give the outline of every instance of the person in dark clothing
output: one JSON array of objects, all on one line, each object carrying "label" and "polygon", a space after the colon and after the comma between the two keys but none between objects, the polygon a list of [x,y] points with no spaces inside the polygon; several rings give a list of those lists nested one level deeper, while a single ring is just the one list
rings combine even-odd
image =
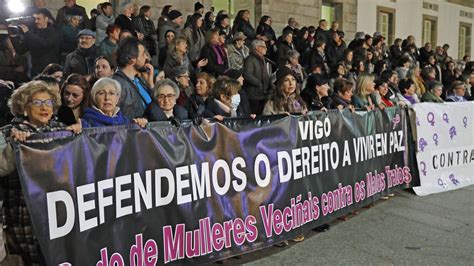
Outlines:
[{"label": "person in dark clothing", "polygon": [[65,6],[59,9],[56,18],[56,24],[57,26],[61,26],[63,24],[67,23],[66,19],[68,14],[72,13],[74,13],[70,11],[73,9],[77,11],[74,12],[78,12],[82,18],[82,21],[80,27],[83,29],[90,29],[91,25],[90,26],[90,21],[87,15],[85,8],[76,4],[76,0],[65,0]]},{"label": "person in dark clothing", "polygon": [[355,110],[354,106],[352,103],[352,99],[354,87],[354,83],[346,79],[342,78],[339,78],[335,80],[334,85],[334,93],[332,99],[332,101],[330,107],[332,109],[337,109],[341,110],[345,108],[347,108],[353,111]]},{"label": "person in dark clothing", "polygon": [[232,34],[230,26],[230,19],[228,14],[217,15],[214,25],[214,28],[219,29],[219,32],[225,32],[226,34],[226,38],[225,36],[226,42],[226,44],[229,44],[231,42],[232,38]]},{"label": "person in dark clothing", "polygon": [[328,45],[329,41],[327,29],[327,22],[324,18],[319,21],[319,25],[317,29],[316,30],[316,35],[315,33],[316,41],[318,41],[319,40],[324,42]]},{"label": "person in dark clothing", "polygon": [[270,65],[265,59],[265,55],[267,51],[267,47],[264,41],[260,40],[254,40],[252,43],[250,55],[244,60],[243,74],[244,78],[244,89],[248,97],[252,114],[261,115],[265,104],[270,95],[272,94],[273,88],[270,77]]},{"label": "person in dark clothing", "polygon": [[150,92],[150,89],[153,85],[153,75],[149,75],[151,80],[143,81],[138,75],[143,72],[148,72],[153,73],[154,69],[152,65],[147,62],[146,50],[144,45],[141,42],[134,38],[128,38],[121,42],[117,51],[117,63],[118,69],[113,76],[113,79],[118,81],[121,86],[121,92],[118,104],[119,107],[124,116],[130,119],[143,117],[146,107],[151,103],[152,99]]},{"label": "person in dark clothing", "polygon": [[157,82],[154,88],[153,93],[153,97],[154,99],[145,112],[145,117],[150,121],[180,121],[188,119],[188,113],[186,109],[181,106],[176,104],[176,101],[179,96],[180,91],[177,85],[170,79],[165,79]]},{"label": "person in dark clothing", "polygon": [[79,44],[77,49],[66,56],[66,61],[64,67],[64,72],[66,76],[68,76],[73,73],[76,73],[82,75],[91,75],[94,71],[94,66],[95,60],[98,55],[97,47],[95,45],[95,32],[86,29],[79,32],[78,36]]},{"label": "person in dark clothing", "polygon": [[143,33],[139,32],[134,23],[132,22],[133,18],[133,3],[124,3],[123,5],[122,3],[122,8],[121,12],[123,12],[117,16],[114,22],[116,25],[120,26],[121,30],[127,30],[140,40],[143,40],[144,36]]},{"label": "person in dark clothing", "polygon": [[257,28],[257,29],[256,33],[261,36],[267,46],[267,52],[266,57],[273,61],[274,62],[276,62],[276,54],[274,48],[276,44],[277,40],[275,32],[272,27],[272,18],[269,16],[262,16],[262,17]]},{"label": "person in dark clothing", "polygon": [[203,27],[205,31],[208,31],[212,29],[212,25],[213,25],[215,21],[215,17],[213,13],[214,12],[208,11],[210,12],[206,12],[204,16]]},{"label": "person in dark clothing", "polygon": [[330,108],[331,100],[328,96],[329,87],[328,85],[328,81],[323,75],[319,74],[314,74],[309,77],[307,81],[306,88],[301,92],[301,97],[305,102],[307,107],[309,111],[319,110],[326,111]]},{"label": "person in dark clothing", "polygon": [[71,125],[76,123],[78,119],[82,117],[86,108],[91,107],[90,93],[90,89],[89,84],[84,77],[78,74],[71,74],[66,80],[64,84],[61,91],[61,102],[62,104],[59,109],[57,116],[59,121],[67,125]]},{"label": "person in dark clothing", "polygon": [[36,28],[30,30],[28,26],[24,25],[19,25],[24,34],[20,35],[10,35],[13,45],[17,53],[22,54],[29,51],[31,55],[32,66],[31,71],[31,76],[34,76],[41,72],[49,63],[60,63],[59,57],[60,37],[56,29],[48,23],[49,21],[47,9],[40,9],[34,14],[35,24]]},{"label": "person in dark clothing", "polygon": [[213,117],[220,121],[227,117],[244,117],[248,118],[250,115],[242,111],[240,107],[241,100],[239,92],[241,86],[238,81],[225,76],[220,76],[216,81],[213,87],[212,92],[212,100],[207,104],[206,108],[205,113],[209,118]]},{"label": "person in dark clothing", "polygon": [[174,68],[168,76],[173,81],[178,85],[179,89],[179,93],[176,97],[176,104],[183,107],[186,111],[191,109],[190,96],[194,91],[194,87],[190,80],[191,80],[191,74],[187,68],[183,66],[179,66]]},{"label": "person in dark clothing", "polygon": [[203,67],[203,71],[211,74],[217,77],[218,76],[223,74],[229,67],[228,59],[227,54],[223,45],[219,41],[219,33],[216,28],[208,32],[207,41],[201,52],[201,57],[209,59],[207,65]]},{"label": "person in dark clothing", "polygon": [[286,64],[288,51],[295,50],[295,48],[293,44],[293,32],[291,31],[286,31],[281,35],[280,40],[277,45],[277,63],[278,67],[279,67]]},{"label": "person in dark clothing", "polygon": [[[96,31],[96,20],[99,14],[100,15],[99,11],[97,10],[99,9],[92,9],[90,12],[91,19],[90,20],[90,26],[91,24],[90,28],[91,30]],[[100,5],[99,3],[98,8],[100,8],[101,4]]]},{"label": "person in dark clothing", "polygon": [[344,52],[347,48],[345,43],[342,39],[344,36],[343,32],[337,31],[332,34],[331,39],[328,46],[327,45],[326,54],[329,68],[333,68],[339,61],[343,60],[344,54]]},{"label": "person in dark clothing", "polygon": [[427,42],[428,43],[425,43],[424,47],[420,48],[419,51],[419,55],[420,65],[425,65],[428,61],[428,59],[430,55],[434,55],[434,51],[432,49],[431,43]]},{"label": "person in dark clothing", "polygon": [[166,45],[161,48],[160,47],[159,53],[158,64],[161,70],[162,69],[166,60],[168,53],[170,44],[172,43],[176,35],[174,31],[170,29],[165,33],[165,37]]},{"label": "person in dark clothing", "polygon": [[156,33],[155,26],[153,22],[150,17],[151,17],[151,6],[145,5],[140,8],[139,15],[133,18],[132,21],[136,30],[144,35],[143,41],[147,49],[151,56],[155,56],[157,52],[155,43],[156,39]]},{"label": "person in dark clothing", "polygon": [[296,36],[297,35],[299,31],[297,27],[298,27],[298,23],[295,18],[291,17],[289,18],[288,19],[288,25],[284,28],[282,32],[288,31],[292,31],[294,36]]},{"label": "person in dark clothing", "polygon": [[303,27],[299,30],[297,35],[294,35],[293,42],[296,49],[302,56],[309,55],[310,50],[311,46],[310,42],[308,40],[309,33],[306,27]]},{"label": "person in dark clothing", "polygon": [[235,18],[234,23],[232,29],[232,33],[234,34],[237,32],[242,32],[246,35],[247,39],[245,40],[247,40],[246,45],[250,44],[254,39],[257,39],[257,34],[254,28],[250,23],[250,14],[249,10],[239,10],[236,17]]},{"label": "person in dark clothing", "polygon": [[399,65],[399,60],[402,58],[403,54],[402,48],[401,43],[402,45],[402,41],[400,38],[396,38],[398,39],[395,39],[394,44],[390,46],[389,50],[390,54],[390,60],[392,67],[393,68]]},{"label": "person in dark clothing", "polygon": [[322,65],[323,69],[322,70],[323,74],[327,76],[329,72],[329,68],[325,51],[326,49],[326,44],[325,42],[321,40],[317,40],[312,49],[310,55],[309,63],[310,69],[312,69],[318,65]]},{"label": "person in dark clothing", "polygon": [[193,118],[198,117],[212,117],[212,114],[206,114],[206,107],[212,99],[210,96],[212,92],[212,87],[216,80],[213,76],[205,72],[201,72],[196,75],[197,80],[195,90],[189,97],[190,103],[188,113],[189,113],[189,117]]},{"label": "person in dark clothing", "polygon": [[79,10],[75,9],[69,10],[74,13],[68,14],[67,15],[66,23],[61,25],[60,29],[61,33],[61,59],[63,60],[66,56],[68,54],[73,51],[77,48],[77,40],[79,31],[81,30],[80,26],[81,18]]}]

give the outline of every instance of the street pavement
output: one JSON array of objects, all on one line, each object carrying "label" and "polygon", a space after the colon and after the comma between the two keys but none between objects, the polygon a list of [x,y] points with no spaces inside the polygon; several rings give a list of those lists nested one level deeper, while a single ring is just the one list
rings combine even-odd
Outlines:
[{"label": "street pavement", "polygon": [[380,200],[371,209],[362,209],[359,215],[350,215],[348,221],[341,221],[337,220],[330,223],[331,229],[324,233],[309,232],[305,235],[306,239],[300,243],[292,243],[287,247],[283,248],[273,247],[243,255],[241,259],[228,259],[223,265],[290,265],[294,266],[305,265],[443,265],[474,265],[474,185],[463,189],[418,198],[412,191],[401,191],[388,200]]}]

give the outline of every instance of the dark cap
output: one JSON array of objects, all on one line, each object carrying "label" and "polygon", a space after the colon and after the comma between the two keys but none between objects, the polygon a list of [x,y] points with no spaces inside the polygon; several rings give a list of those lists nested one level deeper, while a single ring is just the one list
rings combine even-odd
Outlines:
[{"label": "dark cap", "polygon": [[168,17],[170,20],[171,21],[183,15],[182,14],[180,11],[177,10],[173,10],[168,13]]},{"label": "dark cap", "polygon": [[241,76],[243,75],[242,71],[235,69],[229,69],[224,72],[224,75],[236,80]]},{"label": "dark cap", "polygon": [[328,83],[328,81],[323,75],[319,74],[313,74],[308,77],[308,78],[306,87],[311,88],[315,88],[316,86],[320,86]]},{"label": "dark cap", "polygon": [[194,10],[195,12],[202,8],[204,8],[204,5],[199,2],[196,2],[194,5]]},{"label": "dark cap", "polygon": [[282,79],[289,75],[293,75],[296,79],[295,73],[292,70],[285,66],[283,66],[279,68],[276,73],[276,81],[277,83]]}]

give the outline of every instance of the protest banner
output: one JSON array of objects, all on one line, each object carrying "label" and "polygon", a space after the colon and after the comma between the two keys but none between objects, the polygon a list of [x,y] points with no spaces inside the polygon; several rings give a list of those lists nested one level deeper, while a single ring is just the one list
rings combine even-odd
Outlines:
[{"label": "protest banner", "polygon": [[417,158],[420,181],[421,185],[413,188],[417,195],[422,196],[456,189],[474,184],[474,178],[472,172],[474,168],[474,132],[472,122],[474,118],[474,103],[470,102],[464,103],[446,103],[442,104],[432,103],[425,103],[413,105],[416,113],[417,145]]},{"label": "protest banner", "polygon": [[276,244],[378,200],[382,196],[397,189],[409,187],[413,177],[407,161],[407,126],[406,109],[388,108],[383,111],[378,110],[360,115],[347,110],[311,113],[306,116],[265,117],[255,120],[231,120],[198,127],[186,122],[175,128],[167,123],[153,123],[146,129],[131,127],[90,128],[78,136],[58,138],[57,133],[49,133],[16,148],[20,178],[36,234],[43,252],[49,265],[149,265],[175,263],[204,263],[248,252]]}]

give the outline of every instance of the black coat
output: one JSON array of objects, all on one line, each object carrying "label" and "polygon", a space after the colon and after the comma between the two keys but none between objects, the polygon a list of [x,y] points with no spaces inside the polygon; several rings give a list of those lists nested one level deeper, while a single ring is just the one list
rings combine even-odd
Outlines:
[{"label": "black coat", "polygon": [[118,25],[123,32],[123,30],[127,30],[130,31],[136,38],[137,36],[137,34],[135,24],[131,21],[133,20],[129,18],[123,14],[121,14],[117,16],[114,22],[114,24]]},{"label": "black coat", "polygon": [[203,71],[204,71],[215,76],[223,75],[226,70],[229,69],[229,64],[227,55],[224,48],[222,51],[221,57],[223,61],[222,64],[218,64],[217,55],[211,44],[207,44],[202,48],[201,53],[201,58],[207,58],[208,60],[207,66],[203,67]]},{"label": "black coat", "polygon": [[[148,119],[148,121],[152,122],[155,121],[167,121],[171,119],[166,116],[164,112],[155,101],[152,101],[147,107],[145,111],[144,117]],[[173,108],[173,118],[178,120],[179,121],[185,120],[189,118],[188,116],[188,112],[182,106],[176,105]]]},{"label": "black coat", "polygon": [[330,68],[333,68],[336,64],[344,59],[344,51],[346,50],[346,46],[345,42],[342,42],[341,45],[337,46],[337,44],[333,41],[331,41],[330,45],[327,46],[326,51],[326,55],[328,64]]},{"label": "black coat", "polygon": [[[207,101],[206,108],[204,112],[203,117],[208,118],[214,117],[216,115],[220,115],[226,117],[230,117],[231,114],[226,112],[220,108],[220,106],[216,103],[214,99],[209,99],[211,100]],[[246,98],[245,93],[245,91],[243,95],[240,91],[239,93],[241,97],[241,101],[236,111],[237,113],[237,117],[242,118],[249,118],[250,116],[250,110],[249,106],[248,101]]]},{"label": "black coat", "polygon": [[273,90],[270,77],[268,72],[267,67],[269,68],[268,63],[263,59],[251,52],[249,56],[244,60],[243,74],[244,78],[244,85],[243,87],[249,99],[254,100],[263,100],[267,99],[271,94]]},{"label": "black coat", "polygon": [[321,100],[314,88],[307,88],[303,90],[301,94],[301,98],[305,101],[307,108],[311,111],[320,110],[323,108],[329,109],[331,104],[331,99],[328,97],[323,97]]},{"label": "black coat", "polygon": [[95,65],[95,60],[98,56],[98,52],[96,46],[94,45],[87,50],[85,50],[78,48],[74,51],[68,54],[66,57],[64,68],[64,74],[66,77],[73,73],[76,73],[84,76],[89,75],[94,73]]},{"label": "black coat", "polygon": [[252,25],[248,22],[241,20],[235,24],[232,29],[232,33],[235,35],[236,32],[243,32],[247,38],[246,40],[246,44],[249,45],[255,38],[256,40],[256,32]]},{"label": "black coat", "polygon": [[31,75],[35,76],[43,71],[46,66],[51,63],[59,63],[60,61],[59,55],[60,51],[60,35],[56,28],[50,25],[44,29],[32,29],[30,30],[22,36],[20,35],[11,39],[17,53],[22,54],[29,51],[31,55],[32,64]]},{"label": "black coat", "polygon": [[278,43],[277,47],[277,64],[278,66],[285,65],[287,61],[287,53],[292,50],[295,50],[293,45],[288,44],[286,41],[282,40],[282,41]]}]

